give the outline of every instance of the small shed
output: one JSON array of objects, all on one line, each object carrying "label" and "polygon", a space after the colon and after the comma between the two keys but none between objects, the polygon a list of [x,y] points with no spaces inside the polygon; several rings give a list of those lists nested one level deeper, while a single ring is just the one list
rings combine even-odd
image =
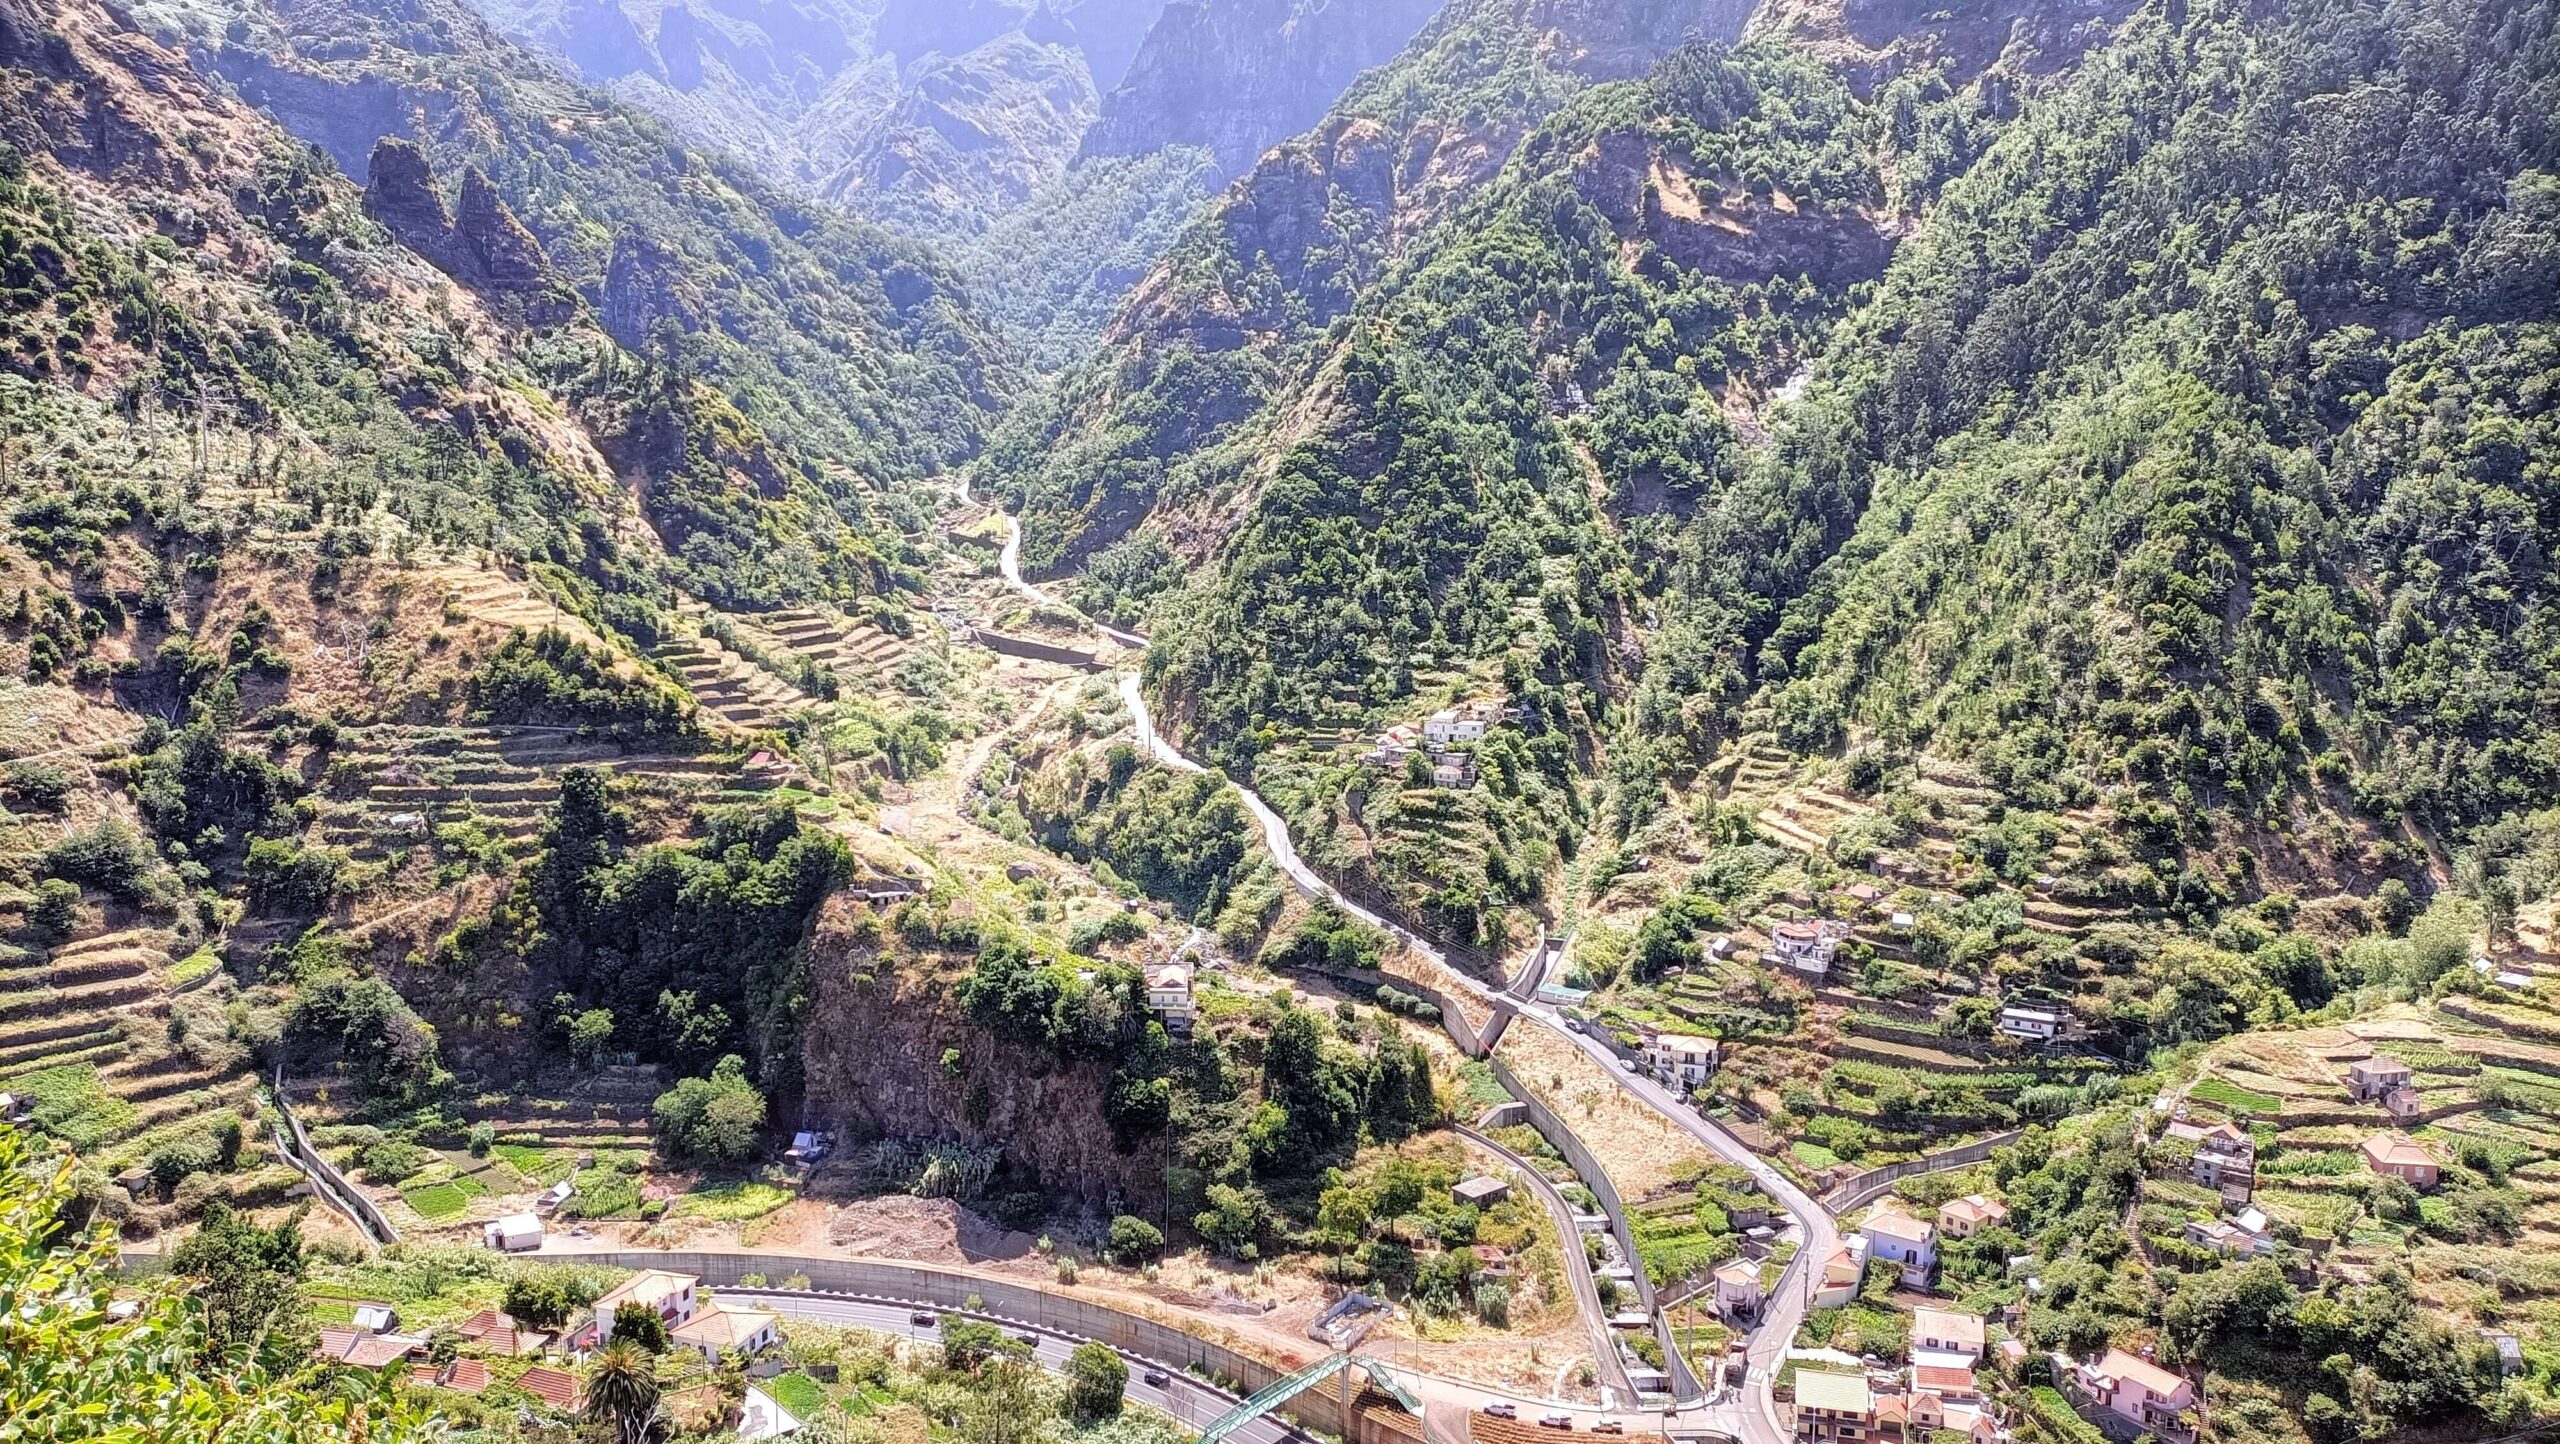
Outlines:
[{"label": "small shed", "polygon": [[1510,1186],[1506,1181],[1487,1175],[1474,1175],[1463,1180],[1452,1188],[1453,1199],[1457,1204],[1489,1207],[1509,1198]]},{"label": "small shed", "polygon": [[506,1215],[484,1225],[484,1242],[487,1247],[509,1253],[537,1251],[544,1242],[544,1225],[536,1214],[528,1212]]}]

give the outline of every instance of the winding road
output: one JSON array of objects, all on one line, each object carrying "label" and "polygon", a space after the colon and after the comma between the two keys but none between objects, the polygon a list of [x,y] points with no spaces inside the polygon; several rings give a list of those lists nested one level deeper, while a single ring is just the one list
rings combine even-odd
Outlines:
[{"label": "winding road", "polygon": [[[871,1297],[811,1291],[728,1287],[717,1290],[723,1300],[749,1300],[776,1313],[834,1326],[854,1327],[922,1342],[939,1342],[942,1311],[926,1308],[935,1321],[919,1322],[918,1304]],[[1159,1411],[1198,1431],[1227,1413],[1239,1397],[1171,1365],[1119,1350],[1131,1367],[1124,1395],[1128,1401]],[[1051,1373],[1065,1374],[1071,1353],[1087,1340],[1064,1332],[989,1318],[1003,1327],[1009,1336],[1030,1341],[1034,1362]],[[1318,1444],[1312,1435],[1269,1413],[1241,1426],[1227,1436],[1241,1444]],[[1165,1380],[1161,1385],[1148,1382],[1150,1372]]]},{"label": "winding road", "polygon": [[[1617,1053],[1563,1020],[1550,1004],[1501,999],[1502,1004],[1591,1054],[1634,1097],[1670,1120],[1717,1155],[1749,1171],[1765,1193],[1791,1217],[1799,1247],[1747,1341],[1748,1375],[1738,1396],[1718,1390],[1660,1417],[1673,1432],[1719,1434],[1746,1444],[1784,1444],[1793,1437],[1779,1416],[1771,1389],[1793,1338],[1809,1310],[1821,1263],[1840,1240],[1836,1222],[1821,1204],[1733,1135],[1648,1076],[1621,1069]],[[1234,784],[1261,829],[1266,846],[1284,875],[1305,895],[1330,899],[1348,914],[1391,935],[1439,966],[1442,975],[1490,1007],[1500,995],[1451,963],[1443,951],[1421,936],[1347,897],[1302,858],[1280,816],[1250,788]],[[1187,771],[1208,771],[1158,733],[1134,672],[1122,672],[1118,688],[1132,715],[1140,750],[1155,761]],[[1021,577],[1019,566],[1020,526],[1013,515],[1005,514],[1006,538],[998,556],[1005,583],[1036,601],[1056,608],[1063,605]],[[1098,631],[1125,646],[1144,648],[1145,637],[1095,624]]]}]

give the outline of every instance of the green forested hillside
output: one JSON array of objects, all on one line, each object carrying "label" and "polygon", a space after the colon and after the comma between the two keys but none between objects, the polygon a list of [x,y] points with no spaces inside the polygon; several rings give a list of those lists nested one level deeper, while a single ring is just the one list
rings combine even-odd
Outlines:
[{"label": "green forested hillside", "polygon": [[[938,257],[831,208],[786,199],[735,161],[688,151],[665,124],[573,84],[494,34],[466,7],[437,0],[145,6],[142,16],[164,34],[191,39],[206,62],[361,183],[382,135],[411,138],[447,183],[476,168],[539,244],[552,281],[584,298],[604,331],[651,366],[600,386],[637,395],[610,419],[618,470],[654,475],[672,499],[652,511],[698,588],[759,605],[811,595],[810,585],[876,587],[885,583],[867,489],[930,471],[973,452],[992,413],[1015,384],[1012,364]],[[544,360],[561,378],[611,363],[560,344]],[[762,497],[723,495],[751,476]]]},{"label": "green forested hillside", "polygon": [[1457,0],[1433,19],[1396,60],[1365,75],[1314,131],[1274,149],[1192,226],[1123,304],[1100,351],[1006,421],[984,468],[990,484],[1025,514],[1024,565],[1045,573],[1093,558],[1097,569],[1144,570],[1156,544],[1128,536],[1151,512],[1209,505],[1256,471],[1270,415],[1289,385],[1326,352],[1321,335],[1409,246],[1493,177],[1525,131],[1594,81],[1639,74],[1691,31],[1737,36],[1747,7],[1722,0],[1696,11],[1632,0]]},{"label": "green forested hillside", "polygon": [[2021,789],[2076,778],[2136,783],[2197,818],[2269,807],[2293,788],[2345,788],[2365,811],[2455,831],[2552,795],[2553,612],[2544,591],[2554,523],[2553,306],[2560,256],[2553,17],[2536,5],[2303,5],[2145,15],[2080,80],[2028,114],[1946,197],[1871,303],[1832,342],[1799,410],[1699,543],[1695,590],[1781,603],[1765,620],[1732,612],[1789,744],[1819,749],[1855,726],[1982,757],[1995,776]]}]

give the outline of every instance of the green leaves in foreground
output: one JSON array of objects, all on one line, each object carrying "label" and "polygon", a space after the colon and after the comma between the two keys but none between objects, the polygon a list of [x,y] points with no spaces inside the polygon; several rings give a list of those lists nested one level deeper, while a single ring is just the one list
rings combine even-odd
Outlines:
[{"label": "green leaves in foreground", "polygon": [[167,1444],[403,1444],[442,1436],[442,1424],[399,1399],[393,1375],[329,1374],[309,1364],[278,1370],[258,1364],[231,1366],[219,1362],[193,1300],[177,1279],[155,1279],[132,1292],[139,1307],[129,1318],[111,1318],[117,1258],[110,1230],[70,1228],[65,1213],[74,1200],[69,1159],[31,1159],[19,1134],[0,1126],[0,1442],[34,1444],[68,1440]]}]

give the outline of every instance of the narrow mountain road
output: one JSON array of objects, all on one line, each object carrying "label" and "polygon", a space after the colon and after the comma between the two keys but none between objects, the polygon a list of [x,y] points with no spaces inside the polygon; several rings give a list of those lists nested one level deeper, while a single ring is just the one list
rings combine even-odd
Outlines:
[{"label": "narrow mountain road", "polygon": [[1638,1397],[1627,1376],[1610,1329],[1609,1312],[1602,1303],[1572,1206],[1553,1182],[1532,1162],[1472,1128],[1460,1124],[1455,1130],[1462,1138],[1506,1161],[1538,1198],[1556,1227],[1568,1282],[1574,1294],[1591,1347],[1606,1407],[1632,1404]]},{"label": "narrow mountain road", "polygon": [[[1748,1340],[1748,1377],[1738,1399],[1714,1387],[1706,1400],[1690,1403],[1665,1418],[1668,1425],[1723,1435],[1746,1444],[1788,1444],[1791,1434],[1780,1419],[1772,1389],[1794,1335],[1809,1311],[1824,1259],[1839,1242],[1837,1223],[1821,1204],[1731,1134],[1649,1077],[1623,1070],[1610,1049],[1566,1024],[1549,1004],[1516,1004],[1458,968],[1431,942],[1343,895],[1299,855],[1284,820],[1250,788],[1233,783],[1261,829],[1267,847],[1285,876],[1305,895],[1330,899],[1348,914],[1389,934],[1440,966],[1441,973],[1484,1004],[1518,1008],[1518,1016],[1550,1030],[1597,1058],[1622,1087],[1720,1156],[1749,1171],[1762,1188],[1791,1218],[1801,1243]],[[1141,752],[1166,765],[1190,771],[1207,771],[1158,733],[1134,673],[1122,673],[1119,690],[1130,706]],[[1019,523],[1008,514],[1000,567],[1007,584],[1040,602],[1057,605],[1051,597],[1019,576]],[[1116,640],[1137,635],[1101,629]]]}]

